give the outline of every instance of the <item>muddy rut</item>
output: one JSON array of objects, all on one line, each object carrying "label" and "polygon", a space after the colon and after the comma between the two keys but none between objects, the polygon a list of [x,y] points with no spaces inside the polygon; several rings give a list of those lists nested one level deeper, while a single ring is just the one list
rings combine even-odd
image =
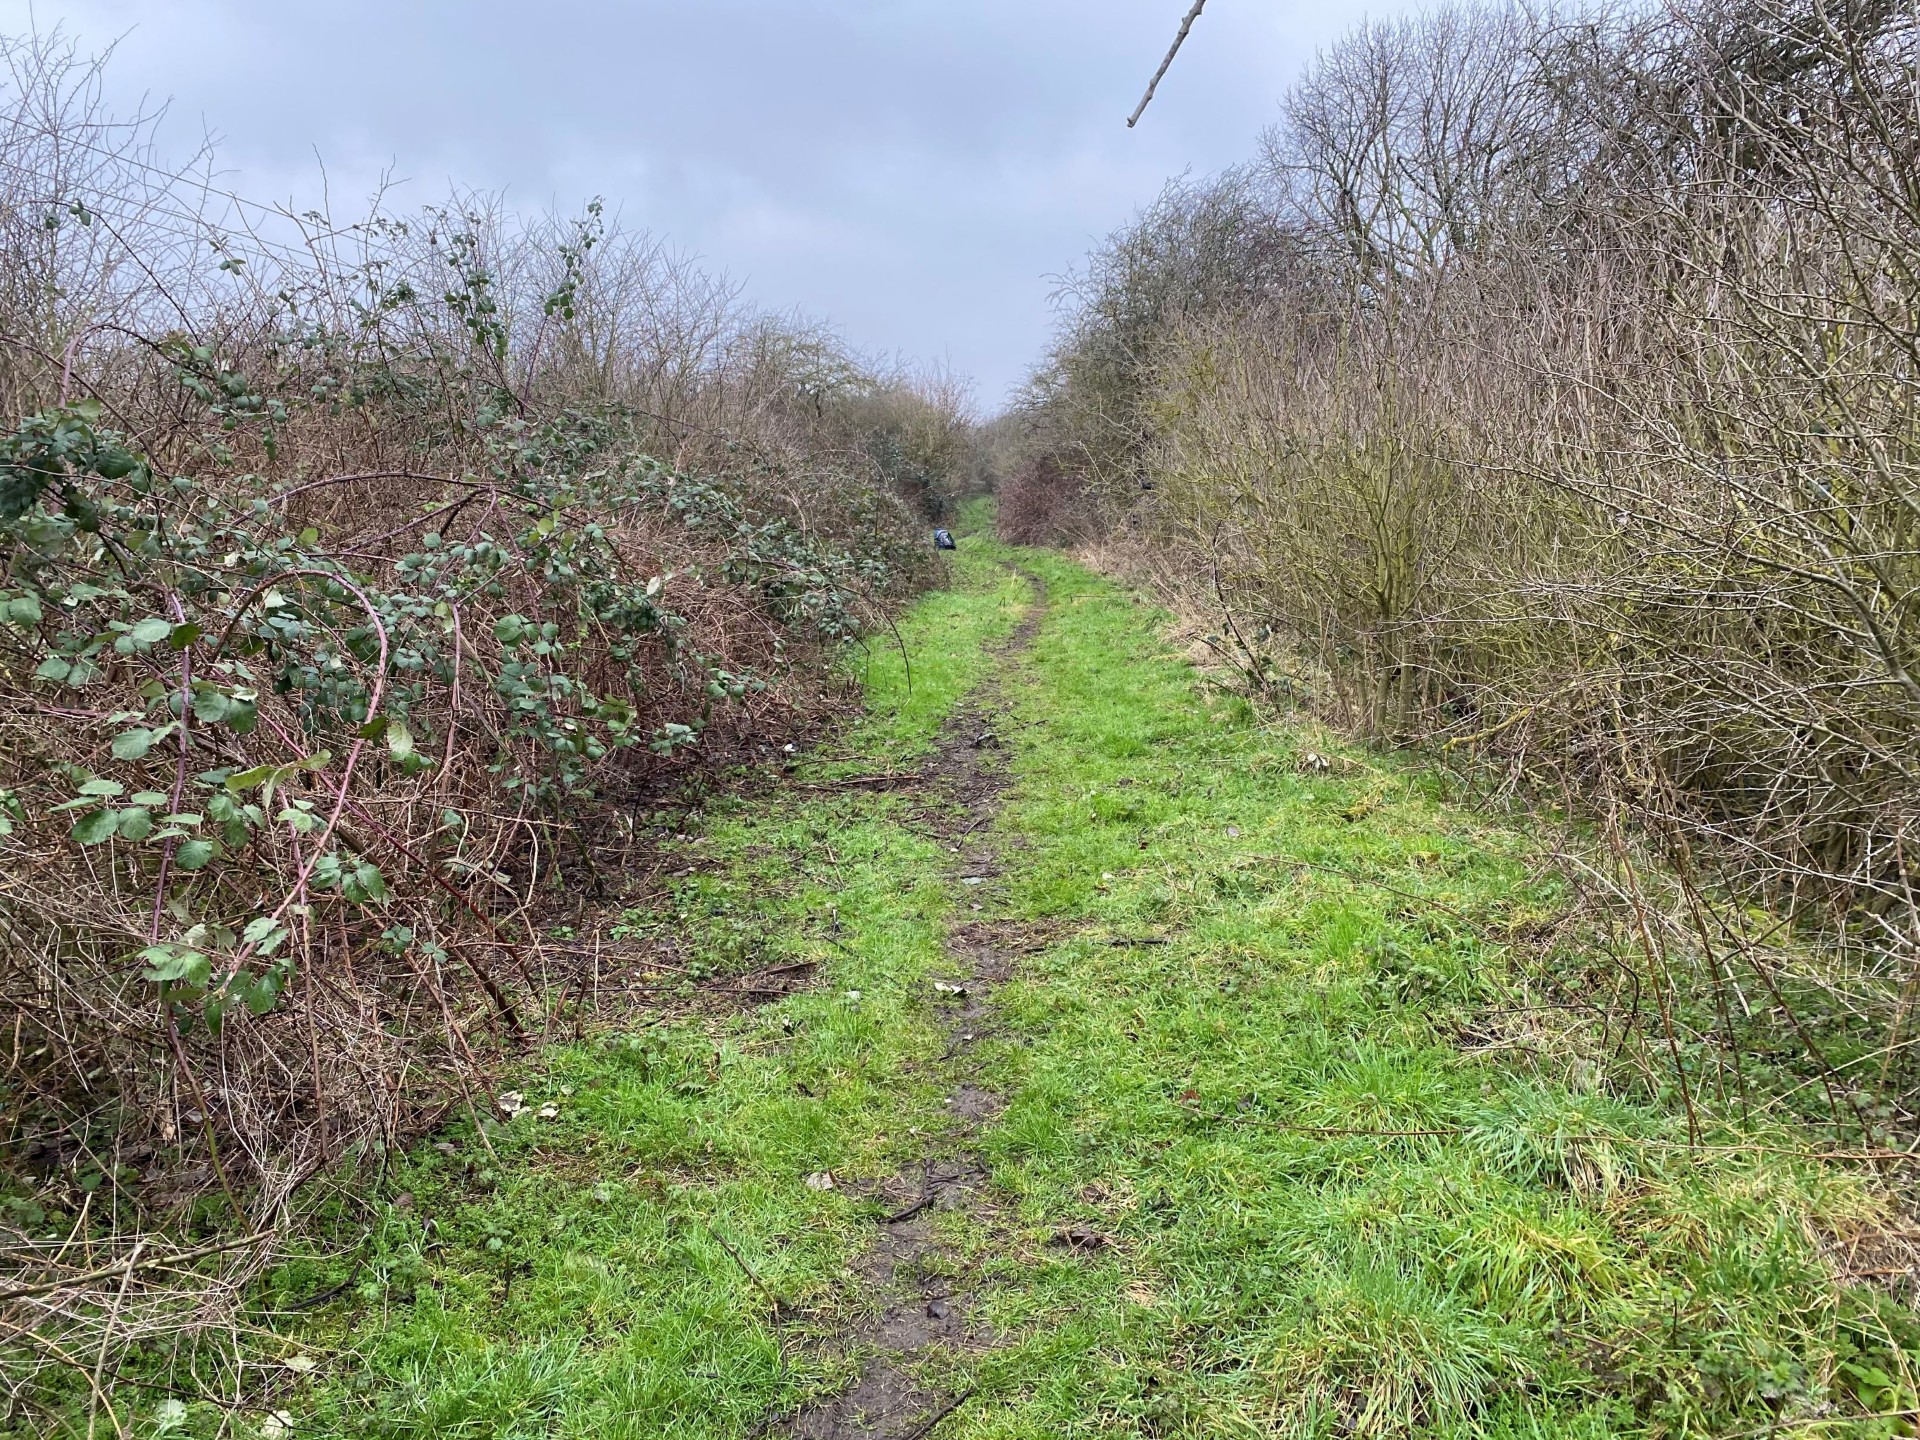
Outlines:
[{"label": "muddy rut", "polygon": [[990,1347],[993,1338],[973,1315],[980,1286],[963,1259],[939,1239],[941,1215],[957,1211],[986,1216],[988,1172],[975,1148],[982,1132],[999,1114],[1003,1099],[982,1084],[976,1046],[995,1029],[993,990],[1010,976],[1023,939],[1013,929],[980,919],[1003,868],[991,831],[1009,778],[1002,717],[1004,679],[1039,628],[1045,605],[1044,583],[1028,574],[1034,595],[1028,614],[1000,649],[993,674],[944,725],[927,773],[929,806],[916,820],[946,843],[958,919],[931,984],[948,1042],[940,1059],[952,1123],[930,1142],[917,1168],[884,1181],[872,1194],[886,1208],[877,1222],[879,1235],[856,1267],[869,1299],[860,1320],[826,1342],[836,1351],[863,1359],[855,1385],[803,1408],[772,1432],[804,1440],[842,1440],[842,1436],[922,1440],[965,1403],[970,1394],[941,1388],[937,1375],[954,1360]]}]

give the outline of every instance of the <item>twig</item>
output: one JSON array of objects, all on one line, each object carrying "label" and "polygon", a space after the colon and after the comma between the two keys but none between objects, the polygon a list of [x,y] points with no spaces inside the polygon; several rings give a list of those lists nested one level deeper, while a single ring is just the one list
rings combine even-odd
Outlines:
[{"label": "twig", "polygon": [[923,1170],[923,1184],[921,1194],[917,1201],[898,1212],[882,1217],[880,1223],[884,1225],[898,1224],[919,1214],[931,1205],[937,1197],[934,1187],[930,1161]]},{"label": "twig", "polygon": [[244,1247],[271,1238],[275,1231],[266,1230],[235,1239],[201,1246],[191,1250],[143,1259],[136,1254],[127,1260],[114,1265],[57,1280],[0,1291],[0,1305],[49,1293],[144,1269],[178,1265],[216,1253]]},{"label": "twig", "polygon": [[1134,128],[1154,96],[1158,85],[1168,71],[1196,19],[1200,16],[1207,0],[1196,0],[1186,15],[1170,48],[1150,82],[1139,104],[1127,121],[1128,128]]},{"label": "twig", "polygon": [[[92,1375],[91,1388],[96,1395],[106,1395],[102,1381],[112,1340],[119,1323],[140,1254],[149,1237],[143,1235],[135,1244],[113,1304],[101,1328],[101,1338]],[[89,1405],[87,1440],[93,1440],[98,1414],[97,1407]],[[116,1438],[126,1435],[116,1414],[109,1405],[108,1414],[114,1426]]]},{"label": "twig", "polygon": [[969,1388],[955,1399],[903,1436],[901,1440],[924,1440],[937,1426],[954,1413],[977,1393],[977,1389]]},{"label": "twig", "polygon": [[899,1224],[915,1217],[936,1202],[937,1195],[930,1192],[904,1209],[893,1214],[882,1217],[879,1223],[886,1225]]},{"label": "twig", "polygon": [[927,777],[920,772],[890,772],[875,774],[850,776],[834,780],[796,785],[792,789],[809,792],[829,792],[858,788],[888,788],[923,783]]},{"label": "twig", "polygon": [[719,1245],[750,1280],[773,1308],[776,1317],[785,1313],[787,1308],[784,1302],[780,1300],[711,1223],[706,1223],[705,1227]]}]

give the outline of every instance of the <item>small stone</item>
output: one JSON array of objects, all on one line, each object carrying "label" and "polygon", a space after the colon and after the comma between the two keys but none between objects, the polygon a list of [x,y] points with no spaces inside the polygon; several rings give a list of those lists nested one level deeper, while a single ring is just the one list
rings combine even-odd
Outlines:
[{"label": "small stone", "polygon": [[819,1192],[831,1191],[837,1188],[836,1180],[828,1170],[810,1174],[806,1177],[804,1182],[809,1189]]}]

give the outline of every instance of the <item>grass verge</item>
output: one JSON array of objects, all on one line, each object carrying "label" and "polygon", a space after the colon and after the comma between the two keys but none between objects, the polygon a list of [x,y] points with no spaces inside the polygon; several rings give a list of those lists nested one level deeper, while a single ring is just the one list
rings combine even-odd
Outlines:
[{"label": "grass verge", "polygon": [[1052,605],[1016,688],[1019,780],[1004,825],[1024,846],[1002,916],[1058,937],[1001,996],[1014,1035],[996,1075],[1011,1104],[987,1145],[1012,1218],[975,1247],[997,1278],[989,1316],[1010,1342],[978,1367],[979,1394],[942,1436],[1241,1435],[1621,1436],[1911,1433],[1913,1314],[1877,1291],[1836,1285],[1831,1255],[1893,1219],[1889,1199],[1854,1173],[1807,1156],[1796,1132],[1709,1135],[1726,1149],[1692,1150],[1674,1097],[1631,1099],[1568,1057],[1485,1043],[1484,1017],[1511,1002],[1507,949],[1555,899],[1528,875],[1528,837],[1445,805],[1433,776],[1370,758],[1327,770],[1292,731],[1258,726],[1242,702],[1209,692],[1128,595],[1061,560],[1038,556]]}]

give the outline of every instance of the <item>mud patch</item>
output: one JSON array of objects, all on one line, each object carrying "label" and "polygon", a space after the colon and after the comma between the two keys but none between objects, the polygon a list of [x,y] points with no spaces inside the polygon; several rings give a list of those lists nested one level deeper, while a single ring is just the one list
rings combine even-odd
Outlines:
[{"label": "mud patch", "polygon": [[[1005,1101],[981,1083],[973,1046],[994,1029],[993,988],[1010,977],[1029,941],[1023,929],[990,922],[962,923],[948,940],[948,966],[938,968],[930,997],[948,1037],[940,1062],[949,1089],[944,1108],[950,1120],[929,1142],[917,1171],[892,1177],[874,1189],[879,1236],[856,1267],[872,1300],[867,1316],[828,1343],[834,1352],[862,1360],[858,1378],[851,1388],[808,1405],[775,1430],[798,1440],[848,1440],[848,1436],[914,1440],[927,1436],[969,1398],[940,1390],[937,1373],[957,1358],[989,1348],[994,1338],[970,1317],[981,1285],[962,1255],[941,1239],[942,1216],[953,1211],[985,1215],[988,1172],[975,1150],[982,1130],[998,1116]],[[1028,614],[1002,647],[995,674],[947,720],[924,776],[927,804],[915,814],[914,822],[943,841],[952,856],[947,878],[961,919],[984,909],[1003,872],[990,829],[1009,779],[1002,707],[1004,673],[1037,633],[1046,600],[1039,577],[1027,575],[1034,597]]]}]

